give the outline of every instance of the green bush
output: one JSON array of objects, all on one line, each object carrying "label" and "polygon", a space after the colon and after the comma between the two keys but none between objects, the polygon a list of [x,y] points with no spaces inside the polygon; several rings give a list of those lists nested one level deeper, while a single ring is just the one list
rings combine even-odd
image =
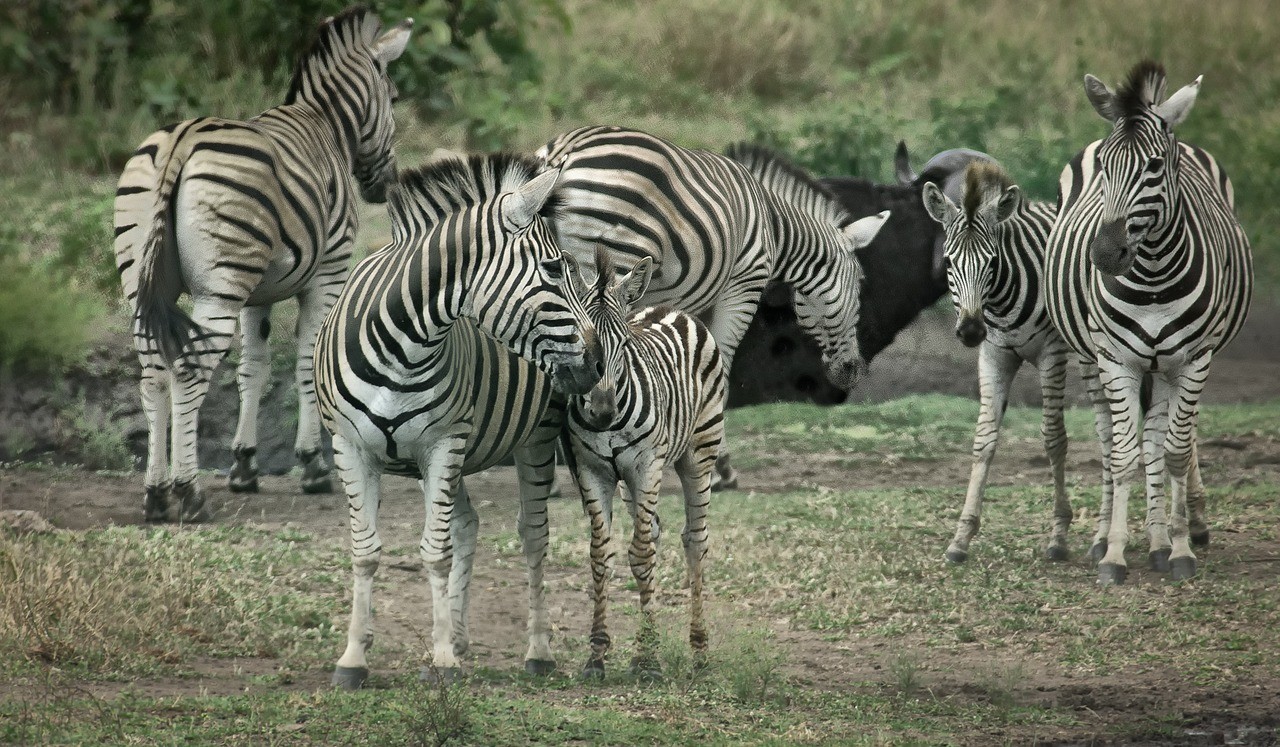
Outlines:
[{"label": "green bush", "polygon": [[28,265],[11,256],[0,255],[0,367],[38,371],[53,370],[83,359],[86,344],[91,336],[91,324],[102,312],[102,304],[95,294],[83,292],[62,273],[47,267]]}]

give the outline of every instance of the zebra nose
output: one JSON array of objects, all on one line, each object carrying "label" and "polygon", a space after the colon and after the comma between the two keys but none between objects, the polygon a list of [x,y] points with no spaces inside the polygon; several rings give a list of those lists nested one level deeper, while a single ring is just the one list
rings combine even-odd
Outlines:
[{"label": "zebra nose", "polygon": [[986,325],[980,317],[966,315],[961,317],[955,329],[955,334],[966,347],[975,347],[986,339],[987,332]]}]

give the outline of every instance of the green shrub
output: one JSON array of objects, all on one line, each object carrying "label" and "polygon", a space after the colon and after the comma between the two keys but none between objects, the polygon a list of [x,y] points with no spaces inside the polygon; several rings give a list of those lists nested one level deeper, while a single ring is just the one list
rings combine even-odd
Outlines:
[{"label": "green shrub", "polygon": [[83,292],[62,273],[46,267],[28,265],[11,256],[0,255],[0,367],[38,371],[55,370],[83,359],[87,341],[92,338],[91,323],[102,314],[102,303],[94,294]]}]

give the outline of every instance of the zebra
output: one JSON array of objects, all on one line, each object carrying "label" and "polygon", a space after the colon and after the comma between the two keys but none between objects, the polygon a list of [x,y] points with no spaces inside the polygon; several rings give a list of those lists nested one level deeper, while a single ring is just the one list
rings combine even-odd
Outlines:
[{"label": "zebra", "polygon": [[[1125,582],[1128,499],[1145,461],[1150,551],[1153,566],[1179,581],[1196,575],[1196,557],[1190,546],[1209,542],[1195,438],[1198,405],[1213,355],[1237,335],[1246,317],[1252,290],[1252,261],[1248,240],[1236,217],[1232,184],[1210,153],[1178,140],[1172,131],[1187,117],[1199,92],[1200,76],[1165,100],[1166,72],[1161,64],[1146,59],[1132,68],[1125,83],[1115,92],[1091,74],[1084,77],[1085,92],[1096,112],[1113,125],[1110,135],[1087,146],[1064,168],[1060,178],[1059,217],[1049,237],[1046,264],[1046,301],[1052,319],[1071,349],[1097,364],[1110,409],[1109,447],[1114,500],[1102,506],[1093,551],[1102,585]],[[1169,513],[1166,519],[1164,497],[1166,471],[1171,483]]]},{"label": "zebra", "polygon": [[[586,263],[601,244],[618,260],[631,264],[648,255],[655,265],[643,301],[644,305],[669,305],[703,318],[719,346],[726,370],[731,368],[735,352],[771,278],[792,284],[801,327],[818,341],[828,377],[839,387],[850,388],[865,368],[856,340],[861,272],[855,251],[871,242],[888,213],[856,220],[812,176],[766,149],[744,145],[732,146],[725,155],[683,148],[646,133],[616,127],[594,126],[577,129],[554,138],[537,153],[549,169],[560,169],[559,205],[553,220],[560,245]],[[732,488],[737,482],[725,455],[718,468],[721,488]]]},{"label": "zebra", "polygon": [[483,470],[514,452],[520,486],[519,530],[529,567],[529,644],[525,669],[540,674],[554,669],[542,575],[547,543],[546,497],[552,481],[562,410],[551,407],[553,383],[566,393],[589,392],[603,372],[600,344],[573,285],[574,261],[559,250],[544,214],[558,175],[553,171],[534,176],[540,164],[526,156],[498,154],[440,161],[401,174],[388,202],[393,242],[360,262],[322,325],[316,341],[316,379],[320,417],[333,436],[335,463],[348,498],[354,578],[353,607],[346,648],[334,669],[334,685],[358,688],[368,675],[366,652],[371,644],[372,581],[382,554],[377,519],[381,473],[419,478],[427,513],[420,549],[429,577],[433,600],[433,667],[422,676],[454,680],[467,647],[467,594],[479,522],[461,476]]},{"label": "zebra", "polygon": [[[385,201],[386,183],[395,176],[393,104],[398,96],[386,69],[406,48],[414,21],[407,19],[383,33],[378,17],[359,5],[325,20],[297,65],[284,103],[244,122],[205,116],[168,126],[148,136],[126,164],[117,186],[114,213],[116,262],[125,297],[132,304],[134,341],[141,365],[141,400],[150,428],[143,517],[148,521],[167,520],[171,493],[180,500],[179,518],[197,522],[211,518],[197,479],[197,417],[213,373],[228,350],[239,317],[243,352],[238,368],[240,407],[229,486],[232,491],[257,491],[257,418],[259,402],[269,374],[270,309],[273,304],[295,295],[299,302],[296,377],[300,401],[296,452],[303,465],[302,488],[307,493],[330,492],[329,468],[322,457],[312,372],[312,348],[318,327],[346,278],[358,221],[355,192],[371,203]],[[182,291],[192,296],[193,311],[190,316],[175,304]]]},{"label": "zebra", "polygon": [[652,606],[657,524],[656,505],[664,468],[674,467],[681,481],[685,501],[686,523],[682,535],[691,591],[690,644],[696,656],[704,658],[709,640],[702,613],[703,561],[707,552],[707,516],[711,479],[724,434],[723,412],[728,378],[720,352],[708,329],[692,316],[668,307],[649,307],[627,312],[645,293],[651,277],[652,259],[645,255],[628,272],[616,277],[610,255],[602,248],[596,248],[596,280],[585,301],[587,313],[600,338],[606,362],[604,377],[589,394],[569,398],[564,452],[579,485],[591,530],[591,559],[594,606],[590,639],[591,653],[583,672],[585,677],[604,678],[604,658],[611,644],[605,618],[612,553],[609,549],[614,492],[622,482],[634,526],[628,559],[639,589],[642,619],[633,669],[647,676],[657,675],[656,634]]},{"label": "zebra", "polygon": [[944,264],[948,287],[957,314],[956,335],[966,347],[980,346],[978,360],[980,408],[973,444],[973,466],[956,533],[945,553],[946,560],[956,564],[966,561],[970,543],[980,526],[983,496],[991,462],[994,458],[1012,381],[1023,362],[1036,366],[1040,380],[1043,411],[1041,433],[1053,476],[1054,518],[1045,557],[1060,562],[1068,558],[1067,537],[1073,513],[1065,487],[1065,458],[1068,444],[1062,409],[1069,349],[1050,322],[1041,291],[1045,244],[1056,214],[1055,205],[1024,199],[1005,171],[992,161],[974,161],[965,169],[959,191],[960,207],[933,182],[924,183],[922,194],[925,209],[944,229]]}]

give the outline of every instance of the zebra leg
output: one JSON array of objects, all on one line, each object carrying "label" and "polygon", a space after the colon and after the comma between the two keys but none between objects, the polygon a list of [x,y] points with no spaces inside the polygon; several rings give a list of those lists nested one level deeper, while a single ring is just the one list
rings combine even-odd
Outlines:
[{"label": "zebra leg", "polygon": [[1059,341],[1047,343],[1052,347],[1043,354],[1039,363],[1039,369],[1042,399],[1042,424],[1041,431],[1045,449],[1052,471],[1054,487],[1054,519],[1049,542],[1045,550],[1045,557],[1052,561],[1065,561],[1069,558],[1068,535],[1074,513],[1065,487],[1065,465],[1068,444],[1063,412],[1063,402],[1066,379],[1067,359],[1065,344]]},{"label": "zebra leg", "polygon": [[197,447],[199,411],[207,393],[214,372],[229,348],[235,329],[240,306],[224,301],[196,299],[192,317],[201,330],[200,338],[195,343],[195,350],[188,351],[181,360],[174,362],[174,392],[172,396],[173,430],[172,435],[173,493],[180,500],[179,517],[181,521],[192,522],[208,521],[212,518],[199,485]]},{"label": "zebra leg", "polygon": [[590,638],[590,654],[582,672],[583,679],[603,679],[605,672],[605,659],[611,647],[611,639],[607,628],[608,586],[612,576],[613,556],[611,545],[612,501],[619,482],[611,466],[597,461],[586,449],[575,449],[578,455],[577,479],[582,491],[584,508],[590,525],[590,559],[592,578],[593,611]]},{"label": "zebra leg", "polygon": [[1097,516],[1097,528],[1089,553],[1091,559],[1096,563],[1101,561],[1107,550],[1107,536],[1110,530],[1110,521],[1113,503],[1113,483],[1111,467],[1112,430],[1110,406],[1103,389],[1096,364],[1090,362],[1080,361],[1081,373],[1094,411],[1095,429],[1100,444],[1103,475],[1102,493]]},{"label": "zebra leg", "polygon": [[1198,456],[1198,448],[1197,443],[1194,439],[1191,446],[1191,452],[1187,475],[1187,499],[1190,539],[1193,546],[1206,547],[1210,544],[1210,533],[1205,516],[1207,496],[1202,481]]},{"label": "zebra leg", "polygon": [[320,424],[314,378],[314,353],[316,337],[326,315],[336,299],[336,295],[310,290],[298,295],[299,310],[296,331],[297,351],[296,376],[299,410],[295,452],[302,465],[301,490],[307,494],[324,494],[333,492],[330,470],[321,453]]},{"label": "zebra leg", "polygon": [[1140,388],[1141,379],[1120,363],[1102,356],[1099,360],[1099,374],[1110,404],[1112,431],[1111,463],[1114,485],[1110,527],[1107,536],[1107,551],[1098,566],[1098,582],[1104,585],[1124,583],[1127,573],[1124,551],[1128,540],[1128,501],[1134,485],[1139,483],[1142,467],[1141,430],[1138,424],[1141,418]]},{"label": "zebra leg", "polygon": [[549,539],[549,526],[547,512],[547,502],[550,490],[554,483],[555,453],[555,436],[551,433],[548,438],[516,449],[515,456],[520,495],[520,509],[518,519],[518,528],[527,565],[529,614],[527,631],[529,643],[525,658],[525,671],[532,675],[548,675],[557,668],[550,646],[551,629],[545,594],[544,567]]},{"label": "zebra leg", "polygon": [[631,672],[645,679],[661,679],[661,671],[657,656],[657,626],[652,601],[655,591],[656,550],[653,540],[653,521],[657,508],[657,501],[665,458],[655,459],[655,464],[628,480],[628,489],[633,509],[633,534],[628,554],[630,567],[638,589],[641,618],[637,634],[636,653],[631,664]]},{"label": "zebra leg", "polygon": [[247,306],[240,311],[241,357],[237,370],[240,399],[238,423],[233,446],[234,464],[228,476],[228,487],[233,492],[258,492],[258,466],[256,458],[258,414],[262,395],[270,376],[270,354],[269,345],[271,305],[263,306]]},{"label": "zebra leg", "polygon": [[145,478],[144,521],[155,522],[168,521],[169,496],[172,486],[169,461],[169,423],[171,415],[170,393],[171,377],[161,362],[152,356],[144,356],[140,386],[142,407],[149,425],[148,456]]},{"label": "zebra leg", "polygon": [[703,614],[703,563],[707,554],[709,534],[707,516],[710,497],[710,482],[723,428],[722,420],[708,428],[695,433],[695,444],[676,466],[684,494],[686,521],[682,536],[691,595],[689,641],[695,657],[695,666],[704,666],[709,643],[709,638]]},{"label": "zebra leg", "polygon": [[346,649],[336,664],[331,684],[351,691],[362,686],[368,675],[367,652],[373,643],[372,620],[372,583],[380,562],[381,542],[377,525],[377,517],[380,499],[380,478],[356,448],[339,434],[333,438],[336,464],[348,501],[354,583],[351,621],[349,626]]},{"label": "zebra leg", "polygon": [[[736,350],[757,310],[764,285],[763,280],[758,286],[733,293],[725,292],[717,304],[703,319],[719,348],[722,356],[723,369],[726,373],[731,371]],[[726,445],[722,440],[710,489],[715,492],[738,489],[738,475],[730,463],[730,455]]]},{"label": "zebra leg", "polygon": [[1143,421],[1143,452],[1146,480],[1147,516],[1146,527],[1149,543],[1149,561],[1151,569],[1158,572],[1168,572],[1170,568],[1171,541],[1169,531],[1168,516],[1165,509],[1165,455],[1164,442],[1168,427],[1170,387],[1160,374],[1152,374],[1151,401]]},{"label": "zebra leg", "polygon": [[423,467],[421,480],[426,508],[426,520],[419,550],[431,584],[433,617],[431,664],[420,672],[421,679],[438,682],[453,682],[461,676],[461,666],[454,650],[453,617],[449,584],[453,563],[453,551],[451,525],[466,446],[465,432],[445,437],[430,445],[417,464]]},{"label": "zebra leg", "polygon": [[459,657],[464,656],[469,649],[468,610],[469,606],[469,590],[477,542],[479,522],[463,480],[460,478],[455,496],[454,512],[450,525],[451,539],[454,548],[453,563],[449,579],[450,603],[453,619],[453,651]]},{"label": "zebra leg", "polygon": [[1171,529],[1172,551],[1170,560],[1171,577],[1174,581],[1189,579],[1196,575],[1196,557],[1191,548],[1188,521],[1188,478],[1195,462],[1196,452],[1195,448],[1199,398],[1208,374],[1212,353],[1208,351],[1188,364],[1179,375],[1176,384],[1176,404],[1172,406],[1165,443],[1166,460],[1171,480]]},{"label": "zebra leg", "polygon": [[949,562],[958,564],[967,561],[969,543],[980,528],[983,495],[990,465],[996,452],[1002,420],[1006,411],[1009,388],[1021,362],[1020,356],[1013,352],[984,342],[980,349],[978,370],[980,395],[980,409],[973,442],[973,463],[964,506],[957,524],[956,533],[944,555]]}]

